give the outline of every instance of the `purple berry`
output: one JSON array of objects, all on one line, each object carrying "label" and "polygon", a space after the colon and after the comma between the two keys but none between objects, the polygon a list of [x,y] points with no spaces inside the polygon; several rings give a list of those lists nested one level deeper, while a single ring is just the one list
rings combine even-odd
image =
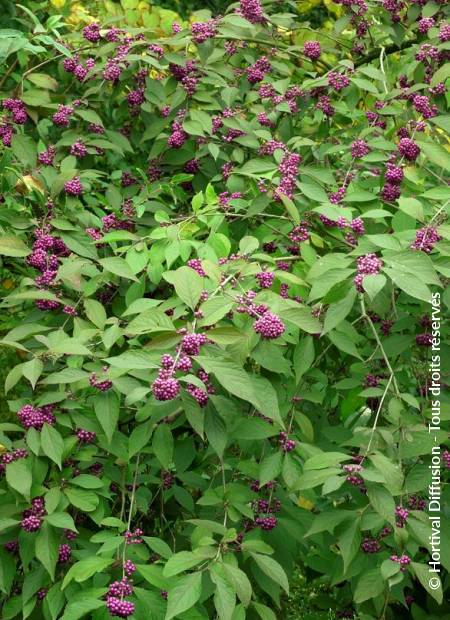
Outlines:
[{"label": "purple berry", "polygon": [[312,60],[316,60],[320,57],[321,53],[321,44],[317,41],[314,40],[310,41],[306,41],[303,47],[303,52],[306,57]]},{"label": "purple berry", "polygon": [[261,317],[257,319],[253,325],[253,328],[256,333],[260,334],[262,338],[267,339],[275,339],[281,336],[285,331],[285,326],[282,320],[276,315],[270,312],[265,312]]}]

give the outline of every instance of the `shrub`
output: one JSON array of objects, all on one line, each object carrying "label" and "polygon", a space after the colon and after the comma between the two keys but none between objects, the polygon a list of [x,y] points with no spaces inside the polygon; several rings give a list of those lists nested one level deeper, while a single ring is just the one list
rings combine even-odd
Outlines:
[{"label": "shrub", "polygon": [[[289,14],[272,14],[256,0],[243,0],[222,18],[194,24],[161,40],[147,32],[92,24],[70,34],[54,16],[42,25],[30,11],[30,34],[12,30],[5,54],[9,60],[3,76],[1,253],[19,284],[2,302],[19,318],[2,342],[23,355],[7,375],[5,389],[15,421],[2,424],[0,585],[5,595],[2,616],[73,620],[83,617],[202,618],[273,620],[296,563],[335,588],[335,617],[380,618],[438,613],[448,579],[430,587],[428,569],[431,523],[425,511],[432,449],[441,446],[443,476],[449,473],[448,420],[438,424],[430,389],[429,361],[440,339],[442,362],[448,349],[437,309],[430,320],[430,301],[450,303],[442,287],[449,275],[448,186],[443,176],[450,167],[444,133],[448,126],[444,98],[449,28],[440,5],[386,4],[371,13],[363,1],[336,24],[336,35],[319,43],[312,32],[308,45],[291,46],[286,35],[298,26]],[[450,554],[442,552],[441,560],[447,570]]]}]

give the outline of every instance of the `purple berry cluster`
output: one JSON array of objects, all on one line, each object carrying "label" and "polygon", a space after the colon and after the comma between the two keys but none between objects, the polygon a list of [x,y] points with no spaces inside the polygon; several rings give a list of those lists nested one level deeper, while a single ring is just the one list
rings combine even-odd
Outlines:
[{"label": "purple berry cluster", "polygon": [[421,151],[419,146],[411,139],[406,137],[400,139],[398,146],[398,150],[401,156],[407,160],[411,162],[415,161],[420,154]]},{"label": "purple berry cluster", "polygon": [[[89,380],[89,384],[96,389],[102,392],[105,392],[111,389],[113,385],[112,381],[108,379],[99,380],[96,373],[91,373]],[[103,372],[106,372],[107,368],[103,368]]]},{"label": "purple berry cluster", "polygon": [[53,145],[49,145],[47,149],[43,151],[38,154],[38,161],[43,165],[47,166],[51,166],[53,165],[53,161],[56,155],[56,149]]},{"label": "purple berry cluster", "polygon": [[71,106],[59,105],[57,111],[53,114],[52,119],[53,123],[58,126],[63,127],[68,127],[70,123],[70,119],[74,112],[74,108]]},{"label": "purple berry cluster", "polygon": [[260,287],[264,289],[268,289],[272,286],[274,279],[275,275],[273,272],[267,271],[261,271],[255,275],[256,278]]},{"label": "purple berry cluster", "polygon": [[424,511],[426,509],[427,505],[427,504],[426,500],[421,497],[416,495],[412,495],[408,500],[408,506],[410,510]]},{"label": "purple berry cluster", "polygon": [[378,386],[380,381],[380,377],[377,376],[369,373],[370,374],[366,375],[365,382],[365,387],[376,387]]},{"label": "purple berry cluster", "polygon": [[173,377],[171,371],[160,369],[158,376],[152,384],[152,390],[153,394],[157,400],[161,401],[174,400],[178,395],[181,387],[179,381]]},{"label": "purple berry cluster", "polygon": [[131,596],[133,593],[133,586],[131,582],[130,582],[126,576],[119,581],[115,581],[110,584],[108,588],[108,596],[118,597]]},{"label": "purple berry cluster", "polygon": [[[280,193],[292,199],[296,185],[296,180],[298,175],[298,171],[301,161],[301,156],[295,153],[287,152],[280,164],[278,168],[281,176],[279,184],[275,192],[274,197],[276,200],[280,200]],[[299,229],[298,230],[299,241],[307,240],[305,223],[303,223],[293,230]]]},{"label": "purple berry cluster", "polygon": [[312,40],[304,43],[303,50],[304,55],[311,60],[316,60],[320,57],[321,53],[321,46],[319,41]]},{"label": "purple berry cluster", "polygon": [[128,230],[130,231],[134,229],[134,223],[127,219],[119,219],[116,214],[112,213],[102,217],[102,228],[103,232],[108,232],[112,230]]},{"label": "purple berry cluster", "polygon": [[395,510],[396,523],[397,527],[402,528],[404,527],[407,521],[409,514],[409,510],[401,506],[397,506]]},{"label": "purple berry cluster", "polygon": [[100,29],[100,24],[96,22],[93,22],[84,27],[82,31],[83,37],[88,41],[95,43],[99,42],[101,38]]},{"label": "purple berry cluster", "polygon": [[257,61],[248,67],[246,71],[248,80],[251,84],[255,84],[260,82],[264,80],[265,76],[272,71],[272,67],[267,57],[262,55]]},{"label": "purple berry cluster", "polygon": [[400,567],[401,572],[406,572],[407,568],[411,561],[411,559],[408,555],[404,554],[402,556],[392,555],[390,556],[390,560],[399,564],[400,564],[401,569]]},{"label": "purple berry cluster", "polygon": [[19,422],[25,429],[33,428],[40,431],[44,424],[54,425],[55,421],[54,410],[54,405],[46,405],[42,407],[34,407],[31,405],[25,405],[18,411],[17,415]]},{"label": "purple berry cluster", "polygon": [[127,531],[124,533],[125,541],[127,545],[133,544],[134,545],[138,544],[142,544],[143,540],[142,537],[144,534],[143,530],[139,528],[136,528],[133,532],[131,531]]},{"label": "purple berry cluster", "polygon": [[72,551],[70,545],[64,543],[59,546],[58,553],[58,563],[66,563],[70,560]]},{"label": "purple berry cluster", "polygon": [[381,550],[381,546],[378,539],[366,537],[362,542],[360,546],[361,550],[365,553],[368,554],[372,554],[377,553]]},{"label": "purple berry cluster", "polygon": [[135,609],[134,603],[127,601],[117,597],[112,596],[108,596],[106,600],[106,606],[108,611],[111,616],[116,617],[123,618],[127,618],[134,613]]},{"label": "purple berry cluster", "polygon": [[167,490],[171,488],[175,482],[175,478],[171,472],[169,471],[163,470],[161,473],[161,483],[164,490]]},{"label": "purple berry cluster", "polygon": [[0,460],[0,474],[4,473],[6,469],[6,465],[20,459],[28,457],[28,451],[23,448],[18,448],[11,451],[12,452],[7,452],[1,455]]},{"label": "purple berry cluster", "polygon": [[22,517],[21,526],[24,531],[29,533],[33,533],[37,531],[41,528],[43,518],[47,513],[45,509],[45,503],[43,497],[40,496],[33,499],[31,503],[31,507],[22,513]]},{"label": "purple berry cluster", "polygon": [[123,568],[125,572],[128,577],[132,576],[133,574],[137,569],[136,565],[130,560],[126,560],[123,565]]},{"label": "purple berry cluster", "polygon": [[86,145],[79,139],[71,145],[70,150],[70,154],[78,158],[82,158],[86,156],[88,152],[87,149]]},{"label": "purple berry cluster", "polygon": [[351,485],[360,488],[361,492],[365,492],[365,484],[363,479],[360,474],[363,469],[362,465],[358,464],[346,464],[342,466],[343,471],[347,474],[346,479]]},{"label": "purple berry cluster", "polygon": [[413,249],[421,251],[428,254],[432,252],[436,243],[442,239],[437,230],[437,229],[431,226],[426,226],[416,231],[415,241],[409,246]]},{"label": "purple berry cluster", "polygon": [[423,333],[421,334],[417,334],[415,338],[416,343],[418,346],[425,347],[431,347],[433,342],[433,338],[431,334],[429,333]]},{"label": "purple berry cluster", "polygon": [[289,439],[287,433],[283,431],[279,433],[279,444],[282,451],[286,453],[290,452],[294,450],[296,446],[296,444],[295,440]]},{"label": "purple berry cluster", "polygon": [[80,428],[78,428],[75,433],[77,437],[79,443],[84,445],[93,443],[96,439],[96,433],[92,431],[90,431]]},{"label": "purple berry cluster", "polygon": [[361,158],[368,154],[371,149],[365,141],[361,139],[356,139],[351,145],[351,154],[354,159]]},{"label": "purple berry cluster", "polygon": [[368,254],[363,256],[362,256],[357,259],[357,275],[355,276],[354,281],[357,291],[362,293],[364,290],[362,285],[365,275],[377,274],[379,273],[383,264],[381,260],[374,254]]},{"label": "purple berry cluster", "polygon": [[211,19],[205,22],[196,22],[192,23],[191,28],[192,38],[195,43],[199,44],[211,38],[214,38],[217,32],[217,28],[219,19],[215,18],[216,19]]},{"label": "purple berry cluster", "polygon": [[262,6],[260,0],[240,0],[239,7],[237,11],[240,15],[248,21],[253,24],[261,24],[266,21],[264,17],[263,12]]},{"label": "purple berry cluster", "polygon": [[79,177],[74,177],[74,178],[64,183],[64,190],[67,195],[75,197],[82,196],[84,188]]},{"label": "purple berry cluster", "polygon": [[9,98],[2,101],[2,108],[7,111],[7,115],[1,119],[0,130],[0,138],[4,146],[8,148],[11,144],[11,141],[15,131],[14,126],[15,124],[20,125],[24,125],[28,119],[28,115],[24,103],[19,99],[13,99]]},{"label": "purple berry cluster", "polygon": [[187,266],[188,266],[195,271],[202,277],[206,277],[206,273],[204,270],[200,259],[189,259],[187,262]]},{"label": "purple berry cluster", "polygon": [[254,322],[253,327],[254,331],[264,339],[270,340],[279,338],[285,331],[285,326],[282,320],[276,315],[268,311],[267,311]]},{"label": "purple berry cluster", "polygon": [[349,85],[350,83],[348,76],[337,72],[332,71],[328,73],[328,85],[338,92],[339,92]]}]

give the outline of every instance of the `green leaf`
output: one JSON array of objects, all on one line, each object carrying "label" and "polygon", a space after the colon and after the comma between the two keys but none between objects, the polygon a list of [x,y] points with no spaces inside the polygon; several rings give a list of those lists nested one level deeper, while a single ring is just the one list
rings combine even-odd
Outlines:
[{"label": "green leaf", "polygon": [[361,359],[360,355],[355,345],[346,334],[336,331],[331,331],[328,335],[330,340],[338,349],[355,357]]},{"label": "green leaf", "polygon": [[203,438],[204,432],[204,412],[200,407],[195,399],[187,393],[183,391],[181,399],[183,404],[184,413],[189,423],[199,436]]},{"label": "green leaf", "polygon": [[415,562],[411,562],[411,566],[415,574],[419,581],[432,598],[436,600],[440,606],[443,602],[443,589],[441,579],[439,575],[435,573],[430,573],[428,565]]},{"label": "green leaf", "polygon": [[215,324],[227,314],[233,308],[233,302],[221,296],[216,296],[209,299],[201,305],[201,310],[203,314],[203,318],[198,322],[201,327]]},{"label": "green leaf", "polygon": [[258,239],[252,236],[245,236],[240,239],[239,244],[239,248],[241,253],[245,255],[250,255],[258,249],[259,243]]},{"label": "green leaf", "polygon": [[322,335],[333,329],[345,319],[353,308],[356,297],[356,289],[353,287],[343,299],[330,305],[325,317],[324,325]]},{"label": "green leaf", "polygon": [[119,257],[109,257],[111,258],[100,259],[99,262],[105,270],[110,272],[120,277],[132,280],[137,281],[137,279],[127,262],[123,259]]},{"label": "green leaf", "polygon": [[11,587],[13,583],[16,576],[16,562],[12,555],[1,548],[0,551],[0,591],[7,595],[10,593]]},{"label": "green leaf", "polygon": [[271,579],[283,588],[289,596],[289,583],[285,571],[279,563],[271,557],[266,555],[262,555],[254,553],[250,553],[251,556],[262,571]]},{"label": "green leaf", "polygon": [[29,255],[31,251],[19,237],[15,236],[0,236],[0,255],[8,256],[13,257],[24,257]]},{"label": "green leaf", "polygon": [[291,372],[291,368],[289,363],[284,356],[285,349],[272,342],[262,339],[261,339],[258,344],[252,352],[251,357],[262,367],[276,373],[281,373],[290,376]]},{"label": "green leaf", "polygon": [[174,286],[176,293],[181,300],[192,309],[196,307],[199,301],[202,292],[204,288],[202,277],[194,270],[187,266],[183,266],[175,271],[164,274],[165,279]]},{"label": "green leaf", "polygon": [[358,553],[361,541],[361,528],[360,519],[356,519],[351,525],[346,526],[345,530],[338,540],[338,544],[342,555],[344,568],[344,574],[346,573],[349,566],[352,561]]},{"label": "green leaf", "polygon": [[253,404],[261,413],[283,425],[279,412],[278,401],[275,391],[273,387],[268,380],[260,376],[248,374],[245,370],[235,364],[233,361],[219,358],[211,358],[204,356],[200,356],[195,359],[209,373],[214,374],[221,385],[232,394],[241,398]]},{"label": "green leaf", "polygon": [[87,318],[95,325],[100,329],[103,329],[106,321],[107,317],[105,310],[102,304],[95,300],[91,299],[86,299],[84,302],[85,309]]},{"label": "green leaf", "polygon": [[296,381],[298,385],[302,377],[311,367],[315,357],[314,342],[312,336],[305,336],[296,347],[294,353],[294,366]]},{"label": "green leaf", "polygon": [[36,558],[41,562],[49,574],[52,580],[54,580],[55,574],[55,569],[58,558],[59,538],[54,529],[47,523],[43,523],[39,532],[36,538],[35,547]]},{"label": "green leaf", "polygon": [[300,224],[300,216],[299,212],[294,203],[290,198],[283,193],[279,191],[278,195],[286,209],[287,213],[289,214],[295,224]]},{"label": "green leaf", "polygon": [[369,457],[375,467],[386,479],[386,487],[395,495],[400,493],[403,487],[404,477],[400,466],[384,455],[380,453],[375,453]]},{"label": "green leaf", "polygon": [[274,612],[268,607],[260,603],[254,602],[252,604],[254,608],[262,620],[277,620],[277,618]]},{"label": "green leaf", "polygon": [[298,184],[302,193],[308,198],[317,202],[324,203],[328,203],[329,201],[327,194],[323,188],[319,185],[312,182],[304,183],[300,183]]},{"label": "green leaf", "polygon": [[109,443],[111,443],[119,419],[120,407],[119,399],[113,391],[110,390],[94,397],[94,410],[97,418],[106,436]]},{"label": "green leaf", "polygon": [[50,514],[45,516],[44,520],[51,525],[58,528],[71,530],[72,531],[77,532],[77,530],[73,519],[71,515],[65,512],[53,512]]},{"label": "green leaf", "polygon": [[171,431],[167,424],[161,423],[154,433],[152,441],[152,447],[156,457],[164,469],[169,469],[173,459],[173,439]]},{"label": "green leaf", "polygon": [[28,379],[33,389],[34,389],[37,382],[42,372],[44,365],[42,361],[36,357],[31,360],[27,362],[22,365],[22,373],[24,377]]},{"label": "green leaf", "polygon": [[236,605],[236,596],[234,586],[225,578],[224,573],[223,566],[219,564],[212,564],[209,571],[211,579],[216,587],[214,595],[214,602],[218,617],[219,620],[232,620],[233,613]]},{"label": "green leaf", "polygon": [[31,73],[27,75],[26,79],[30,81],[34,84],[40,88],[47,89],[55,91],[58,89],[59,84],[55,79],[48,75],[44,73]]},{"label": "green leaf", "polygon": [[379,567],[367,571],[363,573],[357,584],[354,593],[354,600],[357,605],[367,600],[375,598],[385,590],[385,583],[382,578]]},{"label": "green leaf", "polygon": [[217,412],[213,412],[208,408],[205,413],[205,430],[206,436],[212,447],[221,460],[227,444],[227,429],[225,423]]},{"label": "green leaf", "polygon": [[87,512],[91,512],[95,510],[99,502],[99,497],[92,491],[85,490],[72,487],[67,488],[63,491],[72,505],[81,510]]},{"label": "green leaf", "polygon": [[263,459],[260,465],[259,470],[259,482],[260,486],[264,485],[268,482],[276,479],[281,472],[282,468],[282,451],[278,451],[270,454]]},{"label": "green leaf", "polygon": [[159,538],[153,537],[144,536],[143,539],[148,546],[155,552],[163,558],[168,559],[174,554],[168,544]]},{"label": "green leaf", "polygon": [[153,429],[152,425],[148,423],[144,423],[135,427],[132,432],[129,439],[129,457],[130,459],[138,452],[149,443],[150,439]]},{"label": "green leaf", "polygon": [[371,300],[373,300],[386,284],[386,277],[382,274],[370,274],[365,276],[362,282],[363,288],[368,295]]},{"label": "green leaf", "polygon": [[396,286],[412,297],[427,302],[431,299],[431,292],[428,286],[418,279],[413,277],[412,274],[404,273],[400,273],[393,269],[385,267],[384,271],[391,279]]},{"label": "green leaf", "polygon": [[202,573],[193,573],[178,580],[177,584],[168,590],[168,603],[165,620],[170,620],[185,611],[193,607],[199,599],[201,595],[202,585]]},{"label": "green leaf", "polygon": [[73,580],[79,583],[85,581],[97,573],[103,572],[105,568],[114,563],[115,559],[101,558],[96,556],[92,556],[87,559],[82,560],[71,566],[65,576],[61,587],[63,589]]},{"label": "green leaf", "polygon": [[87,474],[80,474],[72,478],[72,484],[73,484],[82,488],[93,489],[97,489],[103,487],[103,481],[96,476]]},{"label": "green leaf", "polygon": [[424,214],[422,204],[417,199],[409,197],[400,197],[397,202],[400,209],[402,211],[408,215],[422,222],[424,219]]},{"label": "green leaf", "polygon": [[41,433],[41,446],[44,453],[47,456],[61,468],[61,461],[64,448],[64,443],[62,438],[58,431],[52,426],[46,423],[43,426]]},{"label": "green leaf", "polygon": [[73,383],[89,377],[89,373],[75,368],[66,368],[59,372],[53,373],[41,381],[41,384],[54,385],[54,384]]},{"label": "green leaf", "polygon": [[28,136],[19,134],[15,134],[11,141],[11,147],[12,151],[21,164],[22,164],[27,168],[31,168],[35,166],[37,154],[36,153],[36,146],[33,140]]},{"label": "green leaf", "polygon": [[322,328],[318,319],[311,314],[311,309],[300,305],[295,302],[292,302],[291,307],[282,307],[278,313],[278,314],[281,319],[293,324],[308,333],[313,334],[320,333]]},{"label": "green leaf", "polygon": [[129,370],[142,370],[155,368],[159,367],[159,358],[153,354],[143,350],[137,349],[131,349],[124,351],[120,356],[105,358],[105,362],[114,367]]},{"label": "green leaf", "polygon": [[233,585],[234,589],[242,604],[246,607],[250,604],[252,593],[252,586],[245,572],[236,566],[230,564],[224,563],[222,564],[225,575]]},{"label": "green leaf", "polygon": [[302,474],[298,480],[294,488],[296,490],[305,490],[310,489],[325,483],[331,476],[335,475],[340,474],[342,470],[335,468],[326,468],[324,469],[307,471]]},{"label": "green leaf", "polygon": [[197,556],[193,553],[188,551],[182,551],[177,553],[169,558],[166,563],[163,570],[163,575],[166,577],[172,577],[193,567],[204,561],[204,557]]},{"label": "green leaf", "polygon": [[395,502],[391,494],[381,485],[367,484],[367,495],[375,511],[383,517],[387,521],[393,525],[395,521],[394,512],[395,514]]},{"label": "green leaf", "polygon": [[438,168],[442,168],[450,172],[450,155],[445,148],[436,142],[426,142],[422,140],[417,140],[416,138],[416,142],[428,160],[435,164]]},{"label": "green leaf", "polygon": [[337,466],[343,461],[352,459],[348,455],[344,453],[334,452],[323,452],[312,457],[306,460],[304,464],[304,471],[323,469],[332,466]]},{"label": "green leaf", "polygon": [[30,464],[28,459],[19,459],[6,465],[6,480],[9,486],[25,497],[29,499],[32,482],[32,476]]},{"label": "green leaf", "polygon": [[[78,600],[69,602],[65,608],[63,616],[61,616],[61,620],[78,620],[87,614],[89,614],[99,608],[104,607],[105,601],[94,598],[88,597]],[[94,617],[91,614],[90,617]]]}]

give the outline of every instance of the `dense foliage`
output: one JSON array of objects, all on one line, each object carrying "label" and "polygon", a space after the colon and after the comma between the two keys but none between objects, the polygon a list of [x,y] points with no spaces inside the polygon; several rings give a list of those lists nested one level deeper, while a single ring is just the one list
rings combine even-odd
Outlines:
[{"label": "dense foliage", "polygon": [[[4,594],[1,618],[89,618],[275,620],[296,564],[321,583],[320,606],[342,618],[448,618],[448,575],[444,571],[436,590],[428,583],[431,524],[426,508],[432,449],[441,444],[442,476],[449,481],[448,417],[443,408],[440,431],[428,433],[432,415],[429,364],[439,344],[444,373],[449,349],[436,307],[449,308],[450,227],[445,223],[450,206],[447,94],[450,30],[442,4],[389,1],[369,10],[364,0],[343,1],[333,33],[320,38],[289,13],[276,13],[278,3],[241,0],[220,18],[173,27],[173,34],[156,37],[149,28],[124,29],[95,22],[71,32],[56,15],[42,22],[24,7],[20,24],[3,31],[0,49],[5,62],[1,79],[1,255],[16,286],[2,301],[13,325],[1,343],[17,354],[5,380],[11,418],[1,424],[0,588]],[[450,559],[449,525],[442,521],[441,562],[448,571]],[[291,44],[297,28],[309,39],[302,45]]]}]

